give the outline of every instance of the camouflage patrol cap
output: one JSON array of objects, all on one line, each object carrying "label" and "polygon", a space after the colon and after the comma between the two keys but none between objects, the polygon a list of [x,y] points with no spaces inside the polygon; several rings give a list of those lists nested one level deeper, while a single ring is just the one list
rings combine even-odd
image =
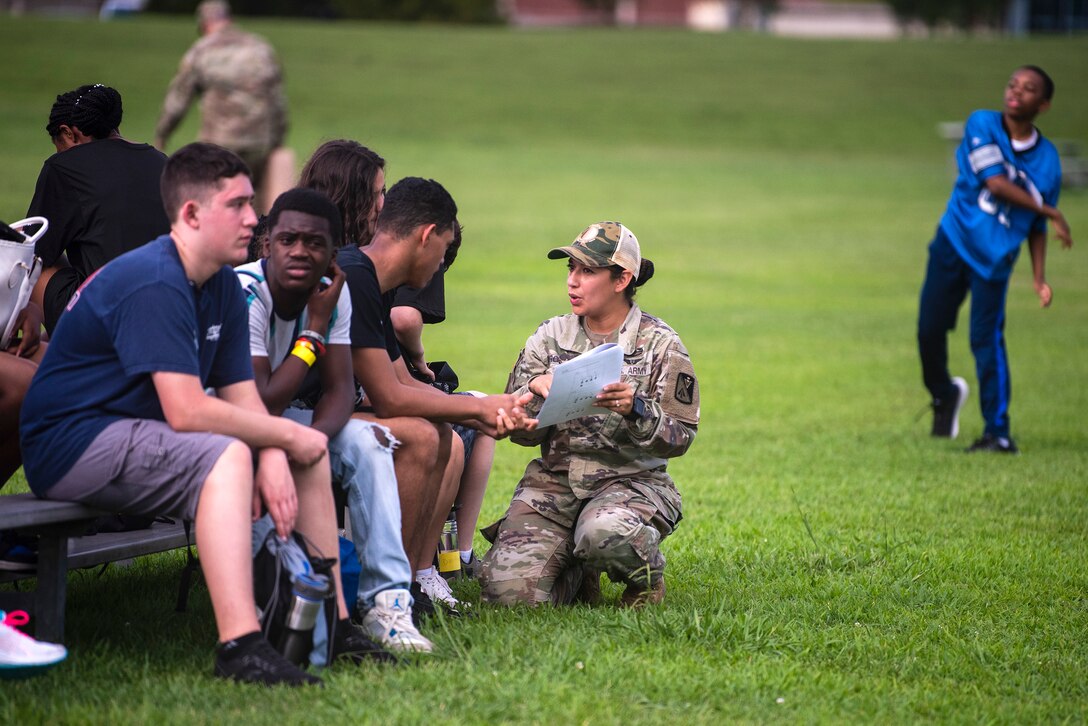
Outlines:
[{"label": "camouflage patrol cap", "polygon": [[641,255],[638,241],[634,234],[620,222],[605,221],[591,225],[576,238],[571,245],[555,248],[549,251],[548,258],[557,259],[567,256],[589,267],[605,267],[617,265],[631,273],[637,280],[641,263]]}]

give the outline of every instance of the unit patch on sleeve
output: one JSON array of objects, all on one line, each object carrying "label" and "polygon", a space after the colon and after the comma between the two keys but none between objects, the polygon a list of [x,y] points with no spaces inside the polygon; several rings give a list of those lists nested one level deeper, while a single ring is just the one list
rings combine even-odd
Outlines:
[{"label": "unit patch on sleeve", "polygon": [[695,378],[685,373],[680,373],[677,377],[675,392],[676,399],[682,403],[687,404],[693,403],[694,398]]},{"label": "unit patch on sleeve", "polygon": [[666,413],[685,423],[697,425],[699,420],[699,392],[697,379],[689,357],[682,352],[673,350],[668,352],[664,385],[660,390],[662,391],[661,408]]}]

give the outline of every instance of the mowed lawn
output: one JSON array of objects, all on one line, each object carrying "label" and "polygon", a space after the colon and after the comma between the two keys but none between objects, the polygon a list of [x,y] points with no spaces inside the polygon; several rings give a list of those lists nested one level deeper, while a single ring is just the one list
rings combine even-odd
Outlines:
[{"label": "mowed lawn", "polygon": [[[438,654],[394,669],[334,667],[323,691],[281,692],[234,686],[210,678],[215,630],[205,589],[196,588],[188,614],[172,611],[183,557],[174,554],[70,576],[67,662],[46,676],[0,688],[1,722],[373,722],[377,723],[1084,722],[1088,711],[1088,190],[1066,190],[1061,200],[1078,244],[1068,252],[1052,244],[1048,268],[1055,305],[1040,311],[1025,256],[1011,281],[1007,326],[1014,390],[1011,419],[1022,457],[965,456],[961,449],[982,431],[966,329],[951,340],[952,366],[973,386],[958,442],[932,440],[914,344],[915,306],[930,238],[951,188],[950,146],[935,129],[980,107],[998,107],[1006,77],[1020,63],[1042,64],[1058,82],[1053,109],[1038,121],[1046,135],[1088,141],[1088,39],[861,42],[784,40],[743,34],[594,30],[551,31],[264,22],[244,24],[272,38],[286,64],[292,113],[291,144],[301,161],[325,138],[354,137],[387,157],[389,180],[420,174],[446,183],[461,207],[466,244],[447,281],[448,321],[425,333],[430,358],[451,360],[467,389],[500,390],[523,342],[542,319],[565,311],[564,266],[544,256],[593,221],[618,218],[634,230],[658,271],[638,300],[680,332],[694,359],[702,393],[702,425],[692,451],[669,467],[684,496],[685,520],[664,546],[669,593],[664,607],[635,613],[615,609],[620,587],[606,587],[603,607],[504,611],[479,606],[476,618],[429,624]],[[124,94],[126,138],[150,140],[166,84],[194,33],[190,18],[101,24],[4,18],[0,52],[0,220],[22,217],[50,143],[43,130],[54,95],[83,83],[106,82]],[[532,450],[501,443],[480,524],[500,516]],[[176,134],[172,148],[195,137],[195,113]]]}]

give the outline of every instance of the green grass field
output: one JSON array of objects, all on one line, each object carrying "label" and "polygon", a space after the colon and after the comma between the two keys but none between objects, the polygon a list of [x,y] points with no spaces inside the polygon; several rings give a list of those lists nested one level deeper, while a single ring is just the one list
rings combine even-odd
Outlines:
[{"label": "green grass field", "polygon": [[[438,655],[394,670],[334,668],[320,693],[279,693],[219,683],[210,677],[215,631],[205,590],[197,588],[189,614],[173,613],[180,555],[70,577],[68,662],[42,678],[1,687],[0,720],[5,723],[164,722],[602,723],[723,722],[1084,722],[1088,717],[1088,369],[1088,190],[1067,190],[1061,200],[1078,246],[1050,251],[1054,307],[1040,311],[1024,258],[1010,286],[1007,327],[1014,380],[1013,431],[1024,453],[1013,459],[960,453],[982,427],[973,390],[959,442],[931,441],[914,342],[916,300],[930,238],[950,189],[949,147],[935,125],[999,103],[1007,74],[1022,62],[1045,66],[1058,82],[1054,106],[1038,123],[1052,137],[1088,140],[1088,39],[958,40],[888,43],[786,40],[741,34],[583,30],[548,31],[264,22],[247,24],[272,38],[287,66],[293,145],[301,162],[321,140],[347,136],[377,148],[389,161],[389,177],[429,175],[445,183],[461,205],[466,244],[447,281],[449,321],[426,333],[430,357],[451,359],[467,388],[499,390],[524,340],[542,319],[565,311],[564,268],[543,255],[595,220],[618,218],[635,230],[658,271],[639,301],[676,327],[691,351],[702,386],[702,429],[690,453],[669,467],[684,496],[686,520],[666,542],[669,594],[664,607],[634,614],[612,607],[507,612],[481,608],[478,619],[430,625]],[[124,136],[149,140],[166,85],[194,33],[189,19],[94,24],[5,18],[0,49],[0,220],[22,217],[50,144],[43,130],[54,95],[88,81],[112,84],[125,96]],[[532,450],[501,443],[481,524],[500,515]],[[976,387],[965,329],[951,343],[952,366]],[[179,130],[174,147],[194,138],[195,114]]]}]

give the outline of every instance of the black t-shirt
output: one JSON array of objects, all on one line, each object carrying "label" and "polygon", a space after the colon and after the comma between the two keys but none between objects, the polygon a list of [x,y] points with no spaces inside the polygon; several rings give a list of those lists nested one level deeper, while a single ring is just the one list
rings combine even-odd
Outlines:
[{"label": "black t-shirt", "polygon": [[393,307],[402,306],[416,308],[421,314],[424,324],[435,324],[443,322],[445,318],[444,287],[444,270],[440,268],[424,288],[416,288],[406,285],[396,288]]},{"label": "black t-shirt", "polygon": [[36,244],[36,252],[46,267],[53,266],[65,251],[72,269],[52,279],[46,293],[47,328],[51,330],[69,298],[89,275],[111,260],[168,232],[170,227],[160,195],[160,177],[168,157],[150,145],[131,143],[122,139],[105,139],[82,144],[51,156],[43,165],[27,216],[43,216],[50,222],[47,232]]},{"label": "black t-shirt", "polygon": [[384,348],[393,362],[401,357],[390,316],[390,312],[395,295],[394,291],[382,293],[373,263],[357,246],[349,246],[340,249],[337,255],[337,263],[344,272],[352,303],[351,338],[353,348]]}]

